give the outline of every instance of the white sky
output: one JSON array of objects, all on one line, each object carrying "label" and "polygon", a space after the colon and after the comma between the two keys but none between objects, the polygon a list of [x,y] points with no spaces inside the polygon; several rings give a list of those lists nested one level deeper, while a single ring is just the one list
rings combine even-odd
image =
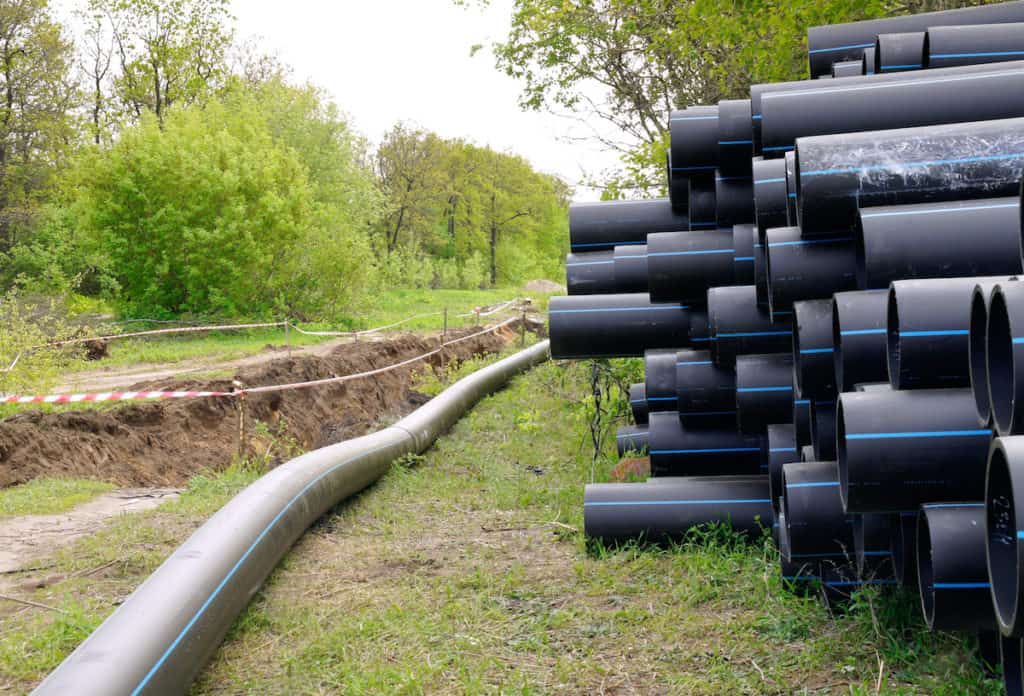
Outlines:
[{"label": "white sky", "polygon": [[[595,175],[618,164],[617,157],[592,142],[565,142],[568,137],[585,135],[584,127],[554,115],[522,111],[517,104],[521,84],[495,69],[493,56],[486,49],[470,57],[471,46],[504,39],[510,24],[512,0],[493,0],[488,8],[458,7],[450,0],[231,0],[239,41],[258,36],[260,46],[294,68],[296,80],[310,80],[327,90],[342,109],[350,115],[357,129],[376,144],[395,122],[404,121],[436,132],[444,137],[458,137],[526,157],[539,170],[559,175],[576,188],[575,200],[595,200],[599,192],[577,186],[585,174]],[[71,8],[82,6],[86,0],[55,0],[54,5],[66,21]]]}]

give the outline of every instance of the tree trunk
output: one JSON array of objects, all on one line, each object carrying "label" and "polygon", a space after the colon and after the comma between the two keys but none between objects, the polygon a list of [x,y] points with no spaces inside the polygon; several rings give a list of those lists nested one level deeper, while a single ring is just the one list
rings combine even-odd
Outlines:
[{"label": "tree trunk", "polygon": [[498,233],[498,229],[496,217],[496,194],[492,191],[491,198],[491,214],[490,237],[490,283],[493,288],[496,284],[496,279],[497,275],[496,266],[496,250]]}]

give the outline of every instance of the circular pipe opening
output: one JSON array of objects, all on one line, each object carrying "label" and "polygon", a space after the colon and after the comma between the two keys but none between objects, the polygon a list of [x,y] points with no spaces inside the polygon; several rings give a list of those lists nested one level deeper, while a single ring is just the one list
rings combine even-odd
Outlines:
[{"label": "circular pipe opening", "polygon": [[991,420],[991,412],[988,387],[985,343],[986,339],[986,326],[988,314],[986,304],[985,291],[981,288],[976,288],[972,296],[970,316],[969,341],[969,353],[970,381],[980,425],[987,425]]},{"label": "circular pipe opening", "polygon": [[916,551],[919,591],[921,599],[922,611],[927,625],[930,629],[934,622],[935,604],[932,547],[927,515],[922,512],[918,516],[916,538]]},{"label": "circular pipe opening", "polygon": [[887,361],[889,381],[894,389],[900,389],[900,358],[900,330],[898,300],[894,287],[891,287],[888,294],[887,315]]},{"label": "circular pipe opening", "polygon": [[1017,610],[1019,578],[1018,574],[1017,527],[1009,467],[1003,449],[997,446],[992,449],[989,462],[986,486],[986,518],[987,560],[994,606],[1000,625],[1010,625]]},{"label": "circular pipe opening", "polygon": [[997,429],[1001,435],[1008,433],[1012,425],[1014,406],[1013,400],[1014,384],[1013,345],[1008,312],[1004,296],[1001,292],[993,291],[989,307],[986,334],[986,363],[987,379],[991,412]]},{"label": "circular pipe opening", "polygon": [[843,372],[842,349],[839,305],[837,300],[833,299],[832,325],[833,341],[833,359],[835,378],[835,386],[837,391],[841,392],[845,391],[845,384],[843,380]]},{"label": "circular pipe opening", "polygon": [[846,446],[844,410],[843,401],[840,394],[836,402],[836,420],[835,424],[837,465],[839,477],[839,490],[844,512],[848,505],[849,474]]}]

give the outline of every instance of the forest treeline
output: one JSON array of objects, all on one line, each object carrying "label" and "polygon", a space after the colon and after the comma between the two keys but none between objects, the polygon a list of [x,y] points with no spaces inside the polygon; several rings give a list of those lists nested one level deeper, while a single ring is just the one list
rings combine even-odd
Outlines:
[{"label": "forest treeline", "polygon": [[0,4],[0,290],[102,297],[127,315],[283,315],[331,319],[382,287],[483,287],[559,275],[558,262],[566,239],[568,187],[558,178],[535,171],[524,158],[398,123],[374,149],[320,88],[295,81],[286,65],[235,37],[226,0],[81,0],[70,26],[59,22],[48,0],[7,0]]}]

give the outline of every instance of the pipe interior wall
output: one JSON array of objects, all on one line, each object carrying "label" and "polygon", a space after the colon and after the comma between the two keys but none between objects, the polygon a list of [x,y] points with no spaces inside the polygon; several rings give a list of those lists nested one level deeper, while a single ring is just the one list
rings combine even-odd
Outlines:
[{"label": "pipe interior wall", "polygon": [[754,265],[754,277],[755,297],[758,307],[770,313],[768,292],[767,265],[766,244],[761,243],[757,230],[755,228],[753,244]]},{"label": "pipe interior wall", "polygon": [[874,46],[877,35],[887,33],[924,31],[932,27],[971,24],[994,24],[1024,21],[1024,2],[1017,1],[989,5],[855,22],[811,27],[808,31],[808,49],[811,77],[829,74],[833,62],[855,59],[862,56],[864,49]]},{"label": "pipe interior wall", "polygon": [[621,357],[639,357],[648,349],[685,347],[689,344],[690,317],[686,306],[672,303],[652,303],[646,293],[553,297],[549,304],[549,326],[552,356],[556,358]]},{"label": "pipe interior wall", "polygon": [[571,253],[566,256],[565,262],[567,293],[572,295],[608,294],[616,292],[616,284],[614,254],[611,250],[592,252]]},{"label": "pipe interior wall", "polygon": [[841,492],[846,510],[851,513],[908,511],[926,502],[949,502],[984,499],[985,465],[992,436],[991,431],[977,426],[973,397],[968,389],[938,389],[933,390],[854,392],[840,394],[836,420],[836,438]]},{"label": "pipe interior wall", "polygon": [[811,400],[796,392],[794,400],[793,421],[795,434],[798,448],[811,445],[812,436],[811,433]]},{"label": "pipe interior wall", "polygon": [[787,226],[798,226],[797,217],[797,195],[796,172],[796,154],[794,150],[786,151],[784,156],[787,193]]},{"label": "pipe interior wall", "polygon": [[926,33],[922,31],[879,34],[875,43],[876,60],[879,71],[884,73],[902,71],[920,70],[925,67],[926,57]]},{"label": "pipe interior wall", "polygon": [[887,381],[886,328],[887,322],[888,294],[885,290],[836,293],[833,300],[833,359],[835,382],[838,392],[851,391],[856,384]]},{"label": "pipe interior wall", "polygon": [[864,289],[885,288],[894,280],[921,278],[941,278],[1010,275],[1022,272],[1021,211],[1019,196],[1001,198],[861,208],[856,232],[858,279],[859,286]]},{"label": "pipe interior wall", "polygon": [[[810,237],[843,236],[856,232],[858,225],[858,209],[884,205],[904,205],[928,202],[971,200],[1018,195],[1024,163],[1024,119],[999,120],[800,138],[797,145],[798,213],[803,234]],[[891,157],[894,151],[901,152],[898,160]]]},{"label": "pipe interior wall", "polygon": [[[689,176],[682,172],[673,171],[671,152],[667,150],[666,155],[666,165],[669,199],[672,209],[678,214],[686,215],[688,211],[689,197]],[[681,229],[688,229],[688,221],[686,226]]]},{"label": "pipe interior wall", "polygon": [[928,27],[927,65],[930,69],[965,65],[1002,62],[1024,58],[1024,21],[1013,23]]},{"label": "pipe interior wall", "polygon": [[793,355],[794,361],[794,383],[800,394],[810,399],[825,400],[834,399],[836,393],[835,374],[833,359],[834,344],[833,340],[832,299],[802,301],[794,303]]},{"label": "pipe interior wall", "polygon": [[1001,636],[999,646],[1004,688],[1007,696],[1024,696],[1024,640],[1017,638],[1009,638]]},{"label": "pipe interior wall", "polygon": [[569,226],[570,244],[572,252],[609,251],[618,245],[640,245],[645,243],[649,233],[684,230],[689,228],[689,218],[684,214],[675,213],[668,198],[661,199],[575,203],[569,206]]},{"label": "pipe interior wall", "polygon": [[812,400],[810,412],[811,416],[811,441],[814,458],[819,461],[833,461],[836,457],[836,400]]},{"label": "pipe interior wall", "polygon": [[867,76],[876,74],[878,72],[875,46],[871,46],[863,49],[862,62],[862,74]]},{"label": "pipe interior wall", "polygon": [[996,431],[1001,435],[1018,434],[1024,432],[1024,343],[1021,339],[1024,335],[1024,285],[1016,282],[997,285],[993,290],[989,306],[986,336],[986,366],[990,408]]},{"label": "pipe interior wall", "polygon": [[792,417],[793,403],[793,366],[792,355],[788,353],[738,355],[736,359],[736,406],[739,429],[743,432],[751,434],[761,433],[771,424],[789,422]]},{"label": "pipe interior wall", "polygon": [[968,342],[971,388],[974,395],[978,414],[979,426],[992,426],[992,414],[988,376],[987,335],[989,308],[995,286],[988,283],[979,283],[972,293]]}]

